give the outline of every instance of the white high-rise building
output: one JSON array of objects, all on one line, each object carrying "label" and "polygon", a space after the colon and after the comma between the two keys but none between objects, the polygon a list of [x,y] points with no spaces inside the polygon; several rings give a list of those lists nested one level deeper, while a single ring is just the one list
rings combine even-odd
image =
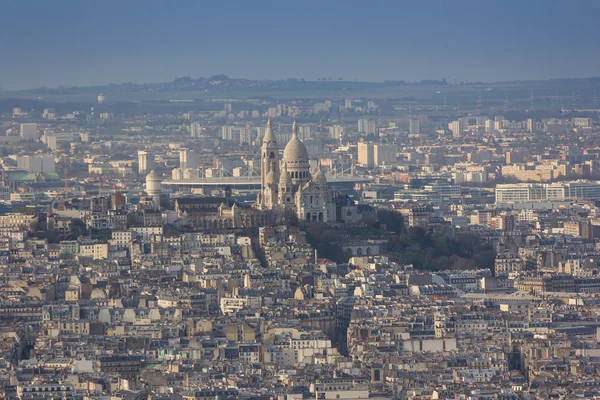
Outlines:
[{"label": "white high-rise building", "polygon": [[153,152],[143,151],[138,151],[138,173],[142,175],[147,174],[155,168],[155,161]]},{"label": "white high-rise building", "polygon": [[222,126],[221,129],[221,138],[224,140],[234,140],[234,126]]},{"label": "white high-rise building", "polygon": [[196,138],[201,137],[203,132],[203,130],[201,124],[198,122],[192,122],[190,126],[190,136]]},{"label": "white high-rise building", "polygon": [[20,135],[22,140],[36,140],[39,138],[38,129],[38,124],[36,123],[21,123],[20,126]]},{"label": "white high-rise building", "polygon": [[363,133],[367,135],[374,134],[376,133],[376,122],[371,120],[363,119],[359,119],[358,122],[358,132]]},{"label": "white high-rise building", "polygon": [[415,118],[411,118],[409,122],[409,133],[412,134],[420,134],[420,123],[419,119]]},{"label": "white high-rise building", "polygon": [[362,166],[369,168],[374,167],[374,148],[373,144],[364,142],[359,142],[357,148],[358,146],[358,163]]},{"label": "white high-rise building", "polygon": [[199,155],[193,150],[184,148],[180,150],[180,169],[187,169],[189,168],[194,169],[199,167]]},{"label": "white high-rise building", "polygon": [[307,125],[303,125],[298,127],[299,129],[299,136],[301,140],[306,140],[311,138],[311,127]]},{"label": "white high-rise building", "polygon": [[240,140],[240,144],[241,144],[245,143],[252,144],[253,140],[252,130],[249,127],[239,128],[240,135],[239,136]]},{"label": "white high-rise building", "polygon": [[55,161],[53,156],[49,155],[38,155],[32,156],[26,155],[28,156],[17,156],[17,164],[18,168],[23,169],[29,172],[38,173],[55,173]]},{"label": "white high-rise building", "polygon": [[338,140],[342,137],[343,137],[344,131],[344,130],[343,126],[338,125],[334,125],[329,127],[328,126],[329,134],[330,138]]},{"label": "white high-rise building", "polygon": [[387,166],[391,165],[395,163],[397,159],[397,150],[396,146],[392,145],[386,145],[378,144],[373,146],[373,161],[375,165],[380,166],[387,165]]},{"label": "white high-rise building", "polygon": [[448,125],[449,130],[452,132],[454,137],[461,137],[463,134],[464,129],[465,131],[465,127],[462,119],[457,120],[453,121]]}]

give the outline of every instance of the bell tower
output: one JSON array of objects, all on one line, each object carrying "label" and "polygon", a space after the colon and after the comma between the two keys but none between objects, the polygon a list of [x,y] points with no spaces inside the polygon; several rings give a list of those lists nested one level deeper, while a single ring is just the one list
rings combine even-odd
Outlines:
[{"label": "bell tower", "polygon": [[279,151],[275,136],[273,132],[270,118],[269,117],[261,148],[261,199],[263,203],[260,205],[264,208],[266,206],[265,197],[268,186],[267,178],[271,172],[274,177],[279,177]]}]

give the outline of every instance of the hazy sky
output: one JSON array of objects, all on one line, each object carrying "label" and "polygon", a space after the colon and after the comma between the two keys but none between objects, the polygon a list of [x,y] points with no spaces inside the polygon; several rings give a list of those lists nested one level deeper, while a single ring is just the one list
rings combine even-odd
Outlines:
[{"label": "hazy sky", "polygon": [[178,76],[206,76],[223,73],[233,77],[270,78],[302,77],[308,79],[324,77],[378,81],[389,79],[408,80],[433,79],[498,81],[502,80],[600,76],[600,45],[599,0],[442,0],[438,1],[316,0],[288,1],[238,0],[194,1],[172,0],[56,0],[0,0],[0,85],[6,90],[46,86],[169,81]]}]

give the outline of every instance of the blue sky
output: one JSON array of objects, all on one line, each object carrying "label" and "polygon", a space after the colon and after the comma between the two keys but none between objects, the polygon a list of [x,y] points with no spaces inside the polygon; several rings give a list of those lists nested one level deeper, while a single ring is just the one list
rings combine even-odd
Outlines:
[{"label": "blue sky", "polygon": [[46,86],[169,81],[178,76],[206,76],[222,73],[235,77],[276,79],[290,77],[312,79],[324,77],[378,81],[389,79],[408,80],[435,79],[486,81],[600,76],[600,25],[596,20],[600,14],[600,0],[439,0],[390,1],[366,0],[329,0],[279,1],[249,0],[189,1],[127,0],[76,1],[0,0],[0,85],[6,90]]}]

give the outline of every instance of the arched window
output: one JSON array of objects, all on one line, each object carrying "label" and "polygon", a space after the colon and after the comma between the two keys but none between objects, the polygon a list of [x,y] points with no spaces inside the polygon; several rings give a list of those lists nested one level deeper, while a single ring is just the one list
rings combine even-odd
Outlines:
[{"label": "arched window", "polygon": [[375,382],[377,382],[381,381],[381,371],[379,369],[375,369],[374,372],[373,377]]},{"label": "arched window", "polygon": [[306,220],[309,221],[310,221],[311,218],[310,213],[306,213]]},{"label": "arched window", "polygon": [[370,247],[367,247],[366,251],[366,255],[371,255],[372,252]]},{"label": "arched window", "polygon": [[323,220],[323,212],[319,212],[318,216],[318,220],[322,222]]}]

